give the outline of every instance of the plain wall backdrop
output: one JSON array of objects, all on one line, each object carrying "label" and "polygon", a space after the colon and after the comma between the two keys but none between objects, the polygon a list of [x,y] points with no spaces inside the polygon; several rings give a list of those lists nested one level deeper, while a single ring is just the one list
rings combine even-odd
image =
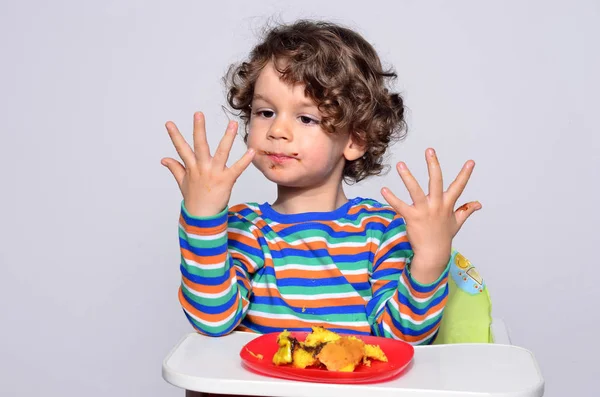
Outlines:
[{"label": "plain wall backdrop", "polygon": [[[409,129],[407,140],[392,147],[390,163],[405,160],[424,186],[428,183],[423,151],[430,145],[437,149],[447,185],[470,157],[478,163],[462,200],[480,200],[484,207],[467,222],[453,244],[480,269],[491,291],[495,315],[507,321],[514,344],[533,350],[545,377],[547,396],[592,396],[598,394],[598,278],[599,169],[600,5],[597,1],[306,1],[293,3],[269,1],[119,1],[89,2],[62,0],[0,3],[0,270],[0,396],[182,396],[182,392],[161,379],[162,358],[184,334],[192,331],[178,305],[179,263],[177,225],[181,196],[170,173],[158,163],[163,156],[175,156],[163,123],[173,119],[190,139],[193,111],[205,111],[213,150],[226,126],[224,89],[220,80],[230,63],[244,59],[269,17],[288,22],[299,17],[330,19],[356,29],[375,45],[384,63],[400,74],[395,86],[407,100]],[[237,181],[231,202],[274,200],[275,188],[252,167]],[[405,200],[409,196],[394,170],[347,189],[347,194],[381,198],[379,188],[386,184]],[[245,148],[238,139],[231,158],[239,159]]]}]

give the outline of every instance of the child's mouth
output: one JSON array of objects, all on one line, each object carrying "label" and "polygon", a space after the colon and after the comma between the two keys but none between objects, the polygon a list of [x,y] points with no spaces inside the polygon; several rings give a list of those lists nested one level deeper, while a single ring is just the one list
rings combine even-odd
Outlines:
[{"label": "child's mouth", "polygon": [[265,155],[271,160],[276,163],[281,164],[289,161],[297,159],[295,157],[280,153],[277,153],[265,152]]}]

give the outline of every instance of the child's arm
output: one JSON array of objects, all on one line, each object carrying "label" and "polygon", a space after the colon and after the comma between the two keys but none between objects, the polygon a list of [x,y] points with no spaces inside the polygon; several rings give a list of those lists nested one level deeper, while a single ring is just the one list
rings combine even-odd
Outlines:
[{"label": "child's arm", "polygon": [[428,343],[432,341],[439,326],[448,293],[447,279],[453,239],[469,216],[481,208],[481,203],[477,202],[468,203],[454,210],[457,201],[465,188],[473,171],[474,161],[467,161],[456,178],[444,193],[441,168],[435,150],[429,149],[425,152],[429,173],[429,195],[425,193],[404,163],[398,163],[398,172],[414,203],[409,205],[399,199],[387,188],[382,189],[383,196],[400,216],[396,216],[388,227],[380,244],[373,264],[372,275],[373,297],[368,306],[372,326],[375,334],[400,338],[416,344]]},{"label": "child's arm", "polygon": [[250,276],[263,266],[264,258],[258,242],[252,233],[252,224],[240,215],[225,210],[213,217],[192,217],[182,205],[179,235],[180,240],[182,281],[179,293],[179,300],[188,319],[195,329],[201,333],[213,336],[221,336],[229,333],[237,327],[245,315],[248,308],[251,289]]},{"label": "child's arm", "polygon": [[[250,233],[250,225],[238,222],[242,227],[237,235],[233,226],[228,234],[228,212],[227,207],[234,183],[241,174],[251,163],[254,153],[251,149],[239,160],[230,167],[226,165],[237,131],[237,123],[230,122],[225,134],[213,156],[207,142],[204,117],[202,113],[194,114],[193,149],[185,140],[174,123],[168,122],[166,126],[173,144],[184,164],[172,158],[166,158],[161,161],[172,173],[184,197],[180,226],[180,233],[182,285],[179,293],[180,301],[189,320],[198,331],[211,335],[223,335],[231,331],[238,325],[247,309],[250,290],[249,273],[253,263],[251,259],[242,255],[234,256],[228,249],[229,238]],[[257,244],[257,240],[245,238]]]},{"label": "child's arm", "polygon": [[385,231],[375,254],[371,271],[372,298],[367,306],[367,311],[369,322],[375,335],[401,339],[413,344],[426,344],[430,343],[438,330],[448,293],[447,277],[448,273],[448,266],[441,274],[438,279],[429,284],[422,284],[416,281],[411,275],[407,265],[413,257],[413,252],[406,236],[406,227],[404,221],[400,216],[396,216]]}]

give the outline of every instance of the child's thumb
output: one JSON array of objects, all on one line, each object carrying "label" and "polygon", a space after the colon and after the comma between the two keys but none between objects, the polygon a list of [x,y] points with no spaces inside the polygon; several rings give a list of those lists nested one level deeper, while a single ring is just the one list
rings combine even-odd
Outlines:
[{"label": "child's thumb", "polygon": [[163,158],[160,163],[167,168],[171,172],[180,188],[182,184],[185,173],[185,167],[178,161],[174,159],[170,158]]},{"label": "child's thumb", "polygon": [[465,204],[460,207],[455,211],[455,215],[459,228],[463,225],[466,220],[476,211],[480,210],[483,206],[478,201],[474,201]]}]

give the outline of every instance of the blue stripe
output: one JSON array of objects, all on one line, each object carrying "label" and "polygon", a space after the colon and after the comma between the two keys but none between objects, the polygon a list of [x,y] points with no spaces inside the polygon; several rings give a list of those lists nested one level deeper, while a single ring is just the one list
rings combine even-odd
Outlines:
[{"label": "blue stripe", "polygon": [[364,282],[360,283],[351,283],[351,284],[355,290],[359,291],[364,290],[370,290],[371,288],[371,284],[368,282]]},{"label": "blue stripe", "polygon": [[446,286],[443,291],[443,293],[434,299],[429,301],[424,309],[420,309],[414,306],[407,297],[399,293],[398,294],[398,300],[400,304],[407,306],[412,313],[419,315],[423,315],[427,313],[432,307],[440,303],[448,294],[448,287]]},{"label": "blue stripe", "polygon": [[380,279],[391,276],[395,276],[394,281],[397,281],[402,273],[402,269],[396,268],[386,268],[388,269],[376,270],[376,271],[372,273],[372,279]]},{"label": "blue stripe", "polygon": [[188,225],[197,227],[202,228],[210,228],[226,224],[228,220],[228,216],[226,211],[223,215],[213,219],[207,219],[192,217],[188,216],[185,211],[183,205],[182,206],[181,214],[184,220]]},{"label": "blue stripe", "polygon": [[319,230],[324,232],[328,236],[326,237],[342,239],[346,238],[350,236],[366,236],[366,229],[360,229],[355,233],[349,233],[345,231],[334,231],[331,227],[321,223],[303,223],[299,224],[295,224],[279,231],[277,233],[282,239],[292,234],[305,231],[310,231]]},{"label": "blue stripe", "polygon": [[325,249],[317,249],[309,250],[303,249],[286,248],[279,250],[272,250],[271,254],[274,259],[286,259],[291,257],[312,258],[325,258],[330,257],[334,263],[345,262],[350,262],[350,263],[368,260],[370,253],[367,251],[352,255],[332,255]]},{"label": "blue stripe", "polygon": [[[387,227],[388,231],[390,231],[401,226],[405,226],[406,224],[404,220],[405,219],[400,217],[392,220]],[[405,231],[405,227],[401,229],[401,231]],[[399,231],[394,231],[394,235],[395,234]]]},{"label": "blue stripe", "polygon": [[241,316],[241,312],[236,315],[232,322],[230,326],[225,329],[224,331],[215,333],[214,332],[210,332],[199,323],[197,322],[184,310],[184,313],[188,320],[194,328],[206,335],[216,337],[222,336],[226,335],[230,333],[236,328],[240,321]]},{"label": "blue stripe", "polygon": [[[300,308],[289,305],[285,300],[277,297],[261,297],[253,296],[252,299],[251,304],[259,304],[273,306],[280,306],[288,308],[297,313],[302,314],[322,315],[337,314],[358,314],[365,315],[365,309],[364,305],[329,306],[314,308]],[[319,319],[312,319],[316,321]]]},{"label": "blue stripe", "polygon": [[[409,298],[398,292],[397,288],[398,282],[389,281],[385,286],[378,290],[371,300],[367,303],[367,309],[368,317],[371,317],[374,313],[372,313],[376,308],[380,306],[381,302],[389,299],[393,299],[392,296],[397,293],[399,303],[408,307],[412,313],[420,315],[426,314],[430,309],[432,307],[440,303],[448,294],[448,287],[446,286],[441,295],[429,301],[426,307],[422,309],[415,307],[409,299]],[[378,317],[380,313],[375,313],[377,317]],[[387,306],[389,302],[385,304]]]},{"label": "blue stripe", "polygon": [[283,287],[291,286],[310,287],[328,286],[343,285],[349,284],[345,277],[329,277],[331,278],[319,279],[311,279],[289,278],[277,280],[277,285]]},{"label": "blue stripe", "polygon": [[238,283],[241,280],[248,279],[247,275],[237,269],[235,271]]},{"label": "blue stripe", "polygon": [[[221,305],[215,306],[209,306],[198,303],[192,300],[187,294],[183,287],[182,291],[185,298],[187,302],[201,313],[212,314],[220,314],[225,312],[231,308],[235,302],[237,298],[237,294],[235,291],[227,302]],[[204,300],[210,300],[209,298]]]},{"label": "blue stripe", "polygon": [[263,251],[260,249],[255,248],[243,243],[233,239],[229,238],[228,240],[228,244],[230,248],[235,248],[242,252],[248,256],[252,256],[262,258],[260,259],[264,260],[263,255]]},{"label": "blue stripe", "polygon": [[[382,262],[383,262],[392,256],[396,258],[400,257],[404,259],[406,256],[404,252],[399,252],[400,251],[411,251],[412,248],[409,242],[405,241],[406,242],[401,242],[394,245],[394,247],[389,250],[386,254],[378,258],[373,268],[375,272]],[[400,256],[396,254],[400,253]]]},{"label": "blue stripe", "polygon": [[[252,323],[246,320],[243,320],[242,325],[254,331],[262,334],[271,333],[279,333],[285,330],[282,328],[276,327],[272,327],[264,326]],[[327,326],[326,328],[331,331],[341,334],[364,335],[371,335],[371,332],[359,332],[361,331],[343,329],[332,326]],[[287,327],[284,329],[293,333],[296,332],[312,332],[312,327],[298,328],[293,328]]]},{"label": "blue stripe", "polygon": [[[249,270],[246,263],[239,260],[231,257],[232,260],[234,265],[236,265],[241,268],[245,272],[244,276],[246,279],[249,274]],[[237,269],[236,272],[238,272]]]},{"label": "blue stripe", "polygon": [[[424,293],[428,293],[438,288],[441,283],[441,282],[436,283],[428,286],[418,285],[414,280],[411,275],[407,275],[406,279],[407,279],[410,285],[415,291]],[[448,269],[446,269],[439,278],[440,280],[444,280],[448,275]]]},{"label": "blue stripe", "polygon": [[384,224],[376,221],[368,224],[366,228],[362,229],[357,229],[357,231],[351,233],[344,231],[335,231],[329,226],[319,223],[312,223],[294,224],[280,230],[276,234],[283,238],[296,233],[304,231],[321,230],[332,242],[336,239],[343,240],[350,236],[355,237],[360,236],[365,237],[372,234],[383,233],[387,227]]},{"label": "blue stripe", "polygon": [[380,288],[377,292],[367,304],[366,307],[367,317],[376,319],[379,318],[381,312],[385,309],[385,305],[381,308],[379,313],[374,313],[376,309],[380,306],[381,302],[389,299],[397,290],[398,282],[388,282],[385,286]]},{"label": "blue stripe", "polygon": [[[247,207],[235,212],[245,218],[249,216],[253,216],[257,213],[255,211]],[[230,218],[235,218],[235,221],[241,222],[243,221],[238,218],[240,217],[235,216],[235,213],[231,213]]]}]

